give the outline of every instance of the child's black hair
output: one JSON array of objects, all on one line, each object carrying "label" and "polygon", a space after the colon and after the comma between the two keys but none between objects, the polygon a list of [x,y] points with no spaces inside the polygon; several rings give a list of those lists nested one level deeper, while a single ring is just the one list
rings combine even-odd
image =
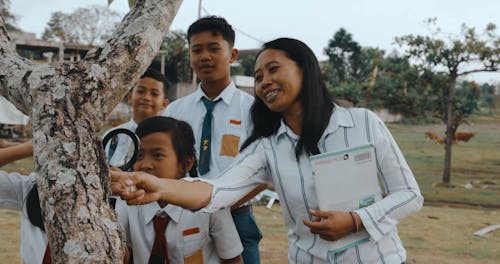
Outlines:
[{"label": "child's black hair", "polygon": [[35,183],[29,192],[26,199],[26,209],[28,216],[28,218],[32,225],[33,225],[39,228],[43,231],[45,232],[45,230],[41,210],[39,196],[36,183]]},{"label": "child's black hair", "polygon": [[153,116],[155,117],[147,118],[139,123],[135,132],[139,138],[141,138],[152,133],[159,132],[170,133],[174,150],[177,156],[179,163],[180,161],[185,169],[190,158],[193,158],[194,164],[188,174],[192,177],[198,177],[197,171],[196,154],[194,146],[195,140],[191,126],[187,123],[170,117],[158,116]]},{"label": "child's black hair", "polygon": [[214,35],[221,35],[229,44],[231,49],[234,47],[235,37],[235,32],[232,27],[224,18],[215,16],[208,16],[199,19],[189,26],[187,36],[188,43],[190,43],[192,35],[197,34],[203,32],[210,32]]},{"label": "child's black hair", "polygon": [[147,69],[139,79],[148,78],[146,77],[154,79],[162,83],[163,84],[163,88],[164,98],[167,99],[168,97],[168,83],[166,77],[160,72],[150,67],[150,68]]}]

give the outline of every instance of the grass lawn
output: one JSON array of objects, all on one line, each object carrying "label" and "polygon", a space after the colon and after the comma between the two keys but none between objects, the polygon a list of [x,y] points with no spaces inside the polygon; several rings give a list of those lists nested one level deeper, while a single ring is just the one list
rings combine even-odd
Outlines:
[{"label": "grass lawn", "polygon": [[[459,187],[451,188],[434,186],[442,181],[444,162],[444,145],[438,144],[434,141],[426,139],[424,133],[430,131],[444,136],[445,127],[441,125],[411,126],[405,125],[388,125],[405,156],[417,180],[427,202],[434,201],[439,201],[474,204],[500,208],[500,193],[498,187],[500,176],[500,116],[494,117],[475,117],[470,125],[462,125],[458,130],[472,132],[476,135],[468,142],[461,142],[452,146],[452,158],[451,183]],[[461,187],[470,182],[471,190]]]}]

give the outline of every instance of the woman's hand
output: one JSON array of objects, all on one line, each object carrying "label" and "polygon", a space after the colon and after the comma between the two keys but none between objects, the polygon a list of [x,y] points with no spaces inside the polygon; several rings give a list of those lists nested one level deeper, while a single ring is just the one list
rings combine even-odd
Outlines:
[{"label": "woman's hand", "polygon": [[146,204],[152,202],[160,200],[160,191],[163,184],[164,184],[161,179],[153,175],[143,172],[138,171],[136,172],[124,172],[117,168],[110,168],[111,184],[113,194],[118,195],[130,205]]},{"label": "woman's hand", "polygon": [[303,224],[310,228],[310,233],[317,234],[323,239],[331,241],[337,240],[351,233],[357,229],[354,225],[354,222],[349,212],[339,211],[331,211],[309,210],[309,213],[316,218],[311,221],[304,219]]}]

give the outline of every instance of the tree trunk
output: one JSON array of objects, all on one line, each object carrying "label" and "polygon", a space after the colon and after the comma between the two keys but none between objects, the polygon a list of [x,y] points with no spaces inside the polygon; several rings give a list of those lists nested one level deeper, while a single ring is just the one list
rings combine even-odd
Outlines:
[{"label": "tree trunk", "polygon": [[123,260],[124,250],[124,235],[116,221],[116,216],[107,203],[110,190],[108,170],[100,140],[94,133],[99,130],[108,114],[136,82],[153,59],[182,1],[178,0],[139,0],[131,11],[124,19],[116,35],[99,48],[90,51],[83,60],[75,63],[44,64],[36,65],[18,56],[6,32],[3,20],[0,16],[0,92],[23,112],[29,114],[33,130],[35,166],[39,176],[37,181],[44,220],[49,240],[53,263],[119,263]]},{"label": "tree trunk", "polygon": [[452,108],[455,95],[456,76],[454,77],[452,76],[450,80],[449,86],[447,108],[446,132],[445,147],[445,160],[444,165],[443,180],[442,178],[443,183],[449,184],[450,182],[451,167],[452,149],[452,145],[455,132],[456,129],[454,125],[453,118],[453,108]]}]

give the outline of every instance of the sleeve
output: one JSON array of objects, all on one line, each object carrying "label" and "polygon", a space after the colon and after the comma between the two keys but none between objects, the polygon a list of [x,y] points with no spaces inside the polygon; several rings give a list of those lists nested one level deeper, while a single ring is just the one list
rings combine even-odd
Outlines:
[{"label": "sleeve", "polygon": [[24,176],[18,173],[8,173],[4,171],[0,171],[0,208],[9,209],[14,210],[21,211],[24,203],[24,200],[28,193],[34,185],[35,177],[35,173],[28,176]]},{"label": "sleeve", "polygon": [[218,255],[220,259],[230,259],[236,257],[242,253],[243,249],[241,242],[232,218],[230,212],[229,208],[217,211],[211,214],[210,219],[210,235],[214,242]]},{"label": "sleeve", "polygon": [[229,207],[254,189],[258,184],[270,182],[269,174],[269,169],[263,145],[261,140],[257,140],[249,146],[237,156],[235,162],[224,171],[219,178],[211,180],[200,179],[213,185],[213,189],[210,203],[204,208],[201,210],[207,212],[213,212],[223,208]]},{"label": "sleeve", "polygon": [[115,210],[117,217],[118,222],[125,233],[126,234],[126,238],[127,246],[131,247],[130,231],[128,217],[128,206],[125,201],[124,201],[119,198],[118,197],[116,202],[115,209]]},{"label": "sleeve", "polygon": [[373,113],[368,110],[369,124],[369,128],[373,137],[373,142],[375,146],[377,161],[377,167],[379,180],[386,195],[383,199],[367,207],[355,210],[360,216],[367,231],[373,240],[377,241],[396,227],[399,222],[412,213],[418,211],[422,207],[423,199],[414,176],[400,150],[394,139],[382,120]]}]

